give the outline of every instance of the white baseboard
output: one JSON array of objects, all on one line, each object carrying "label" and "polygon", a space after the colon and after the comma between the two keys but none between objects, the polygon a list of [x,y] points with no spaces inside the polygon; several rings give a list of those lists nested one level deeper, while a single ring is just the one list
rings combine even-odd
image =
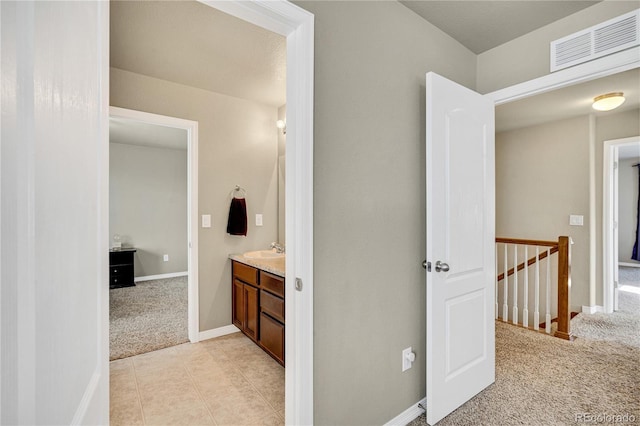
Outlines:
[{"label": "white baseboard", "polygon": [[640,268],[640,263],[623,262],[619,262],[618,265],[621,266],[629,267]]},{"label": "white baseboard", "polygon": [[168,273],[164,274],[152,275],[137,277],[134,278],[134,282],[141,282],[146,281],[163,279],[179,277],[184,276],[188,276],[188,271],[183,271],[185,272]]},{"label": "white baseboard", "polygon": [[221,327],[200,332],[198,336],[199,341],[201,341],[234,333],[241,331],[237,327],[231,324],[226,326]]},{"label": "white baseboard", "polygon": [[417,405],[420,404],[423,406],[426,406],[426,397],[411,406],[403,412],[386,423],[385,426],[405,426],[423,413],[425,411]]},{"label": "white baseboard", "polygon": [[603,306],[597,306],[599,305],[593,306],[584,306],[583,304],[582,308],[582,312],[585,313],[592,314],[600,312],[604,312],[604,310]]}]

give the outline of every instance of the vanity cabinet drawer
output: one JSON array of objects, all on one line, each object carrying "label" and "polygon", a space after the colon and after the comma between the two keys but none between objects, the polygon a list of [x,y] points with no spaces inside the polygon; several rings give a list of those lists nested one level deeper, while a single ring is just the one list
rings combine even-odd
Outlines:
[{"label": "vanity cabinet drawer", "polygon": [[267,315],[263,312],[260,317],[260,345],[279,362],[284,366],[284,332],[285,334],[284,326]]},{"label": "vanity cabinet drawer", "polygon": [[284,285],[284,278],[271,274],[261,270],[260,273],[260,284],[262,289],[284,298],[285,294]]},{"label": "vanity cabinet drawer", "polygon": [[266,313],[284,324],[285,318],[285,313],[284,300],[271,294],[267,292],[261,292],[260,305],[261,311]]},{"label": "vanity cabinet drawer", "polygon": [[238,262],[233,262],[233,277],[237,278],[246,283],[251,284],[257,287],[258,285],[258,269]]}]

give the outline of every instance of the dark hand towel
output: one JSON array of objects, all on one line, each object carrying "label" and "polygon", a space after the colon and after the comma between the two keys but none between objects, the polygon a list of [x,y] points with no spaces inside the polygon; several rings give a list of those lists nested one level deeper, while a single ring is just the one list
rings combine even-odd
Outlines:
[{"label": "dark hand towel", "polygon": [[231,202],[228,219],[227,232],[231,235],[241,235],[246,236],[247,232],[247,220],[246,203],[244,198],[233,198]]}]

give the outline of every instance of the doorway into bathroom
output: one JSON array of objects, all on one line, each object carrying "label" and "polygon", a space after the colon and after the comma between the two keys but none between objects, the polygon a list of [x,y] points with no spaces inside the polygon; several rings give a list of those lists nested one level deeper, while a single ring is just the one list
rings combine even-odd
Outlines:
[{"label": "doorway into bathroom", "polygon": [[[176,117],[196,124],[198,133],[197,156],[193,163],[198,166],[193,179],[199,190],[189,217],[192,225],[191,250],[197,249],[199,266],[192,269],[195,282],[200,284],[194,295],[189,290],[189,304],[196,313],[197,326],[192,334],[190,318],[190,341],[200,343],[183,345],[116,361],[111,364],[112,387],[126,387],[134,381],[139,383],[154,379],[145,375],[145,366],[153,365],[154,374],[161,374],[170,363],[190,379],[194,406],[206,407],[203,423],[208,415],[217,422],[238,423],[248,422],[246,418],[231,418],[201,397],[217,392],[232,394],[239,387],[250,387],[256,396],[251,405],[233,411],[248,416],[264,414],[278,422],[284,420],[284,369],[231,325],[231,265],[229,255],[268,248],[271,242],[285,243],[284,199],[286,127],[277,127],[276,120],[286,121],[286,38],[258,27],[197,2],[113,2],[111,8],[111,38],[110,101],[112,108],[142,111],[146,114]],[[246,236],[228,235],[226,230],[230,199],[237,185],[245,191],[248,224]],[[111,416],[130,424],[135,418],[121,418],[129,410],[113,398]],[[139,400],[134,412],[147,414],[143,386],[138,393],[122,401]],[[220,372],[235,375],[233,381],[217,380]],[[162,406],[173,407],[176,401],[165,400]],[[209,373],[217,379],[202,381]],[[256,371],[247,368],[258,364],[262,366]]]}]

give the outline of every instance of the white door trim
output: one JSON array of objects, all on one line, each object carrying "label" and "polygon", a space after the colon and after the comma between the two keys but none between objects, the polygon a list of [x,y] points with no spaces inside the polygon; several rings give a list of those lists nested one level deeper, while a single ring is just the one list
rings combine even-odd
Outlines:
[{"label": "white door trim", "polygon": [[486,94],[490,98],[498,105],[518,100],[562,88],[615,74],[640,67],[640,47],[635,47],[630,49],[597,59],[587,63],[572,67]]},{"label": "white door trim", "polygon": [[188,332],[189,340],[194,343],[199,341],[199,317],[198,242],[198,122],[167,116],[117,107],[109,107],[110,117],[115,117],[133,120],[145,123],[187,130],[187,152],[188,166],[187,170],[188,182],[187,198],[188,202],[188,290]]},{"label": "white door trim", "polygon": [[[286,0],[264,1],[257,0],[243,1],[234,0],[230,1],[199,0],[204,3],[245,21],[287,37],[287,114],[286,181],[286,242],[287,251],[285,296],[286,300],[285,358],[286,362],[285,379],[285,423],[294,425],[313,424],[313,105],[314,83],[314,15]],[[295,290],[296,279],[302,280],[302,291]]]},{"label": "white door trim", "polygon": [[614,310],[614,293],[616,289],[614,285],[615,271],[619,260],[615,258],[614,236],[616,231],[611,226],[615,216],[614,212],[617,189],[617,185],[615,185],[617,170],[614,166],[614,162],[618,160],[617,150],[621,147],[631,145],[640,144],[640,136],[611,140],[604,141],[603,164],[603,219],[602,223],[603,243],[603,304],[605,313],[612,313]]}]

